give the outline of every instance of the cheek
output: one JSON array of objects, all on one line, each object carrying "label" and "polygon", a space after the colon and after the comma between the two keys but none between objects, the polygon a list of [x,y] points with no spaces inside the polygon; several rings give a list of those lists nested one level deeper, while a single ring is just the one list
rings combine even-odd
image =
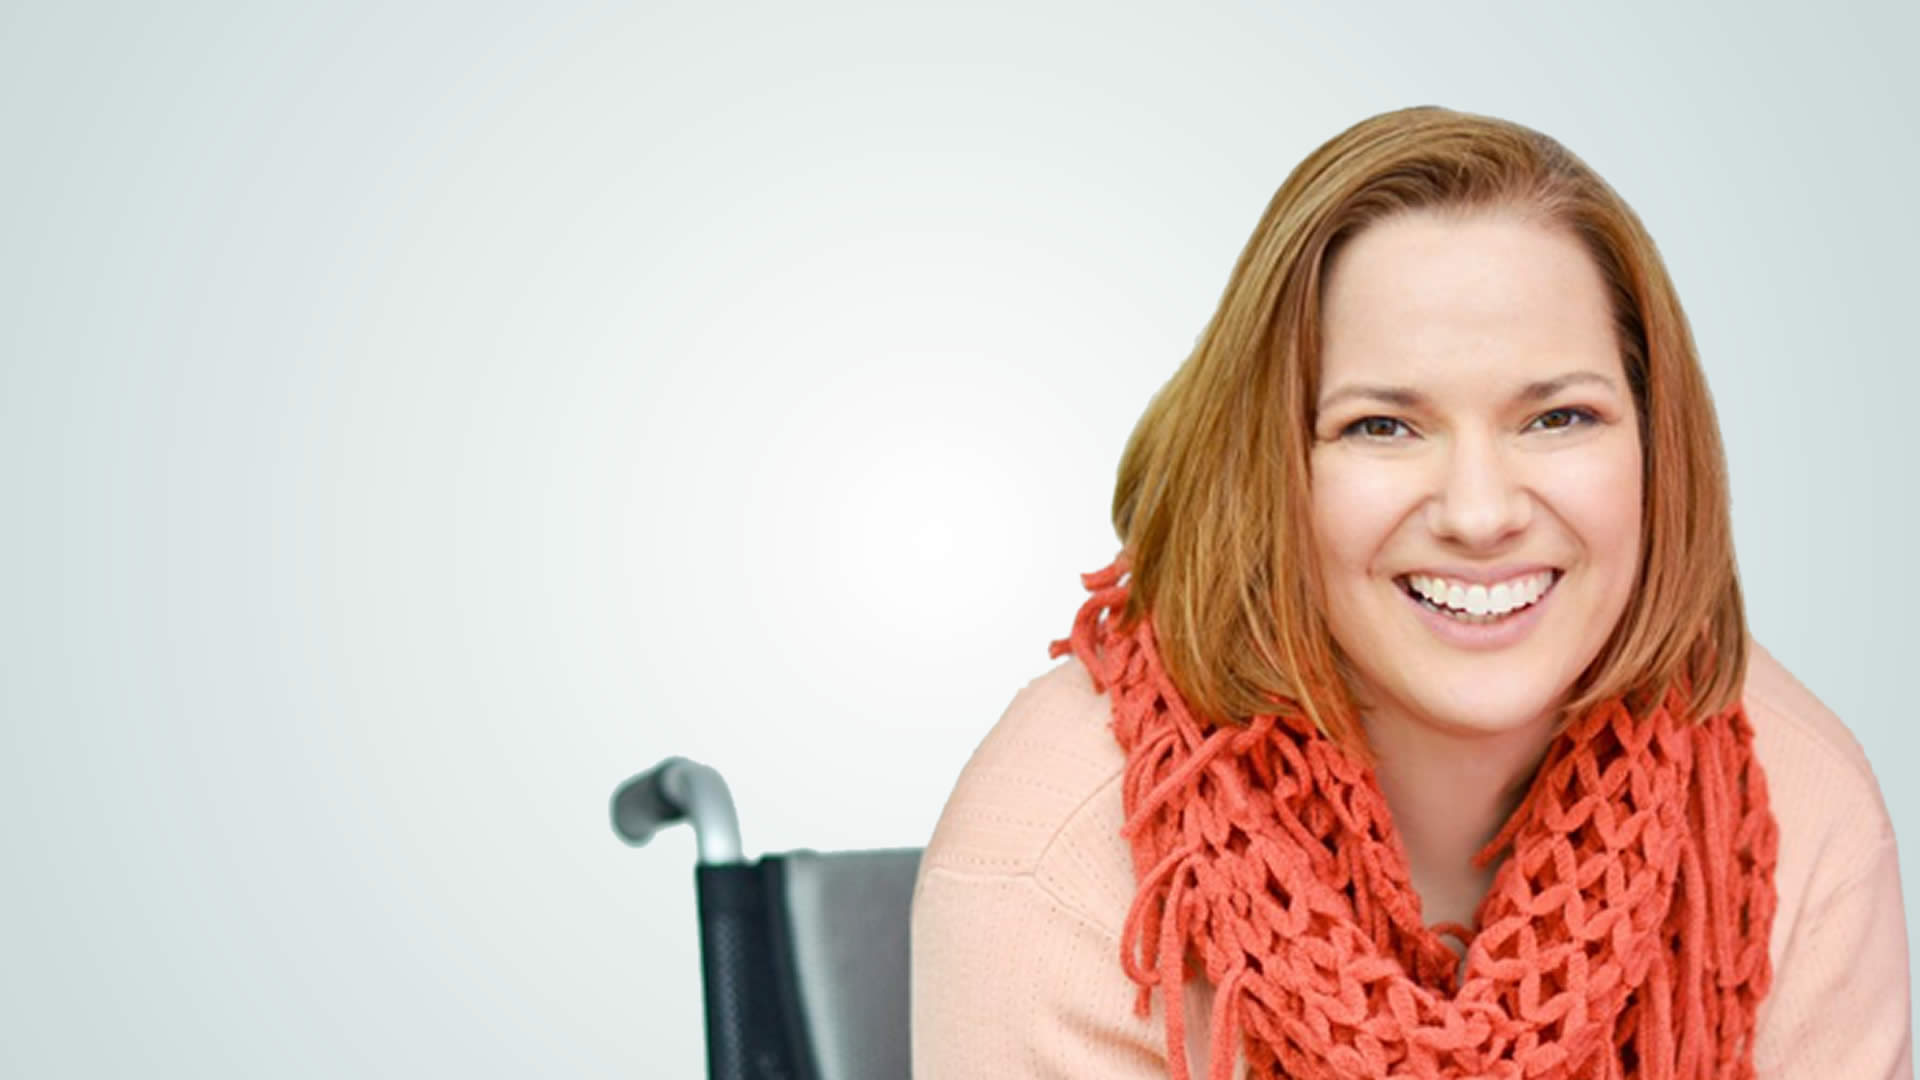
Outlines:
[{"label": "cheek", "polygon": [[1557,470],[1553,477],[1554,503],[1596,560],[1634,562],[1639,544],[1643,482],[1637,440],[1630,440],[1606,453],[1587,454]]},{"label": "cheek", "polygon": [[1366,573],[1375,554],[1381,550],[1406,509],[1406,494],[1391,482],[1390,470],[1320,466],[1313,472],[1313,529],[1317,546],[1329,568],[1351,573]]}]

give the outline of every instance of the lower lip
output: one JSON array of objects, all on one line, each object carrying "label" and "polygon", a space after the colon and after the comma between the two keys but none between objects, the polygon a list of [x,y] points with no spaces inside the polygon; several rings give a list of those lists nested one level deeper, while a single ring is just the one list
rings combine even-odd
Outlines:
[{"label": "lower lip", "polygon": [[1390,583],[1412,607],[1418,616],[1435,635],[1457,647],[1470,650],[1495,650],[1511,646],[1528,635],[1541,618],[1543,611],[1556,593],[1560,582],[1556,580],[1546,593],[1525,610],[1497,622],[1476,625],[1460,622],[1434,611],[1405,592],[1397,582]]}]

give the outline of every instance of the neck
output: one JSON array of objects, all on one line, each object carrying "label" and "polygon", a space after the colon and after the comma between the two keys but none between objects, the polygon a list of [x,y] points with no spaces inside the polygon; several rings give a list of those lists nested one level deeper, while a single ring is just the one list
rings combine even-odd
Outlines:
[{"label": "neck", "polygon": [[1384,711],[1365,717],[1365,732],[1377,758],[1376,774],[1409,860],[1411,873],[1429,920],[1472,923],[1472,914],[1492,880],[1495,867],[1475,868],[1471,860],[1493,839],[1520,803],[1552,737],[1552,714],[1518,730],[1491,733],[1445,730]]}]

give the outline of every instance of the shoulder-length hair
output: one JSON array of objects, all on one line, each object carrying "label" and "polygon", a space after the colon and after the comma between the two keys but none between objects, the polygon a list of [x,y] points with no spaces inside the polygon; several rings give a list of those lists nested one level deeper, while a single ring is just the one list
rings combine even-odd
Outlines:
[{"label": "shoulder-length hair", "polygon": [[1744,681],[1747,633],[1734,556],[1724,454],[1711,399],[1684,313],[1654,244],[1634,212],[1592,169],[1552,138],[1516,123],[1429,106],[1388,112],[1359,122],[1313,152],[1293,170],[1265,209],[1195,350],[1152,400],[1130,436],[1119,466],[1111,513],[1132,576],[1123,625],[1150,612],[1166,672],[1203,723],[1236,722],[1275,711],[1275,696],[1295,701],[1323,732],[1370,759],[1354,716],[1350,665],[1330,639],[1311,524],[1309,453],[1318,391],[1322,277],[1333,254],[1369,224],[1413,210],[1464,216],[1497,208],[1570,231],[1584,243],[1609,286],[1623,365],[1636,404],[1644,470],[1640,559],[1631,598],[1616,628],[1560,706],[1559,724],[1616,695],[1637,711],[1677,690],[1694,717],[1729,708]]}]

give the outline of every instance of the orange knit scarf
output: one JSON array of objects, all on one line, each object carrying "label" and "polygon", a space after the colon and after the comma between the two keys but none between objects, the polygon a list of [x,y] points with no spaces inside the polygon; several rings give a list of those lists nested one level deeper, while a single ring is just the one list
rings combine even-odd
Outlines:
[{"label": "orange knit scarf", "polygon": [[[1777,833],[1742,706],[1693,724],[1675,715],[1685,699],[1674,695],[1640,718],[1616,700],[1589,712],[1554,740],[1521,806],[1478,858],[1482,866],[1509,852],[1477,914],[1477,928],[1424,926],[1402,847],[1372,770],[1318,732],[1291,701],[1245,725],[1201,726],[1162,670],[1150,618],[1123,632],[1117,627],[1127,593],[1125,556],[1082,580],[1091,593],[1068,638],[1051,643],[1055,658],[1071,649],[1112,702],[1112,730],[1127,755],[1123,799],[1138,888],[1123,934],[1122,966],[1140,988],[1135,1012],[1145,1018],[1154,986],[1162,989],[1172,1078],[1188,1080],[1181,986],[1194,966],[1214,984],[1211,1080],[1227,1080],[1239,1036],[1254,1076],[1296,1078],[1750,1078],[1756,1008],[1769,986]],[[1442,932],[1468,942],[1464,978]]]}]

